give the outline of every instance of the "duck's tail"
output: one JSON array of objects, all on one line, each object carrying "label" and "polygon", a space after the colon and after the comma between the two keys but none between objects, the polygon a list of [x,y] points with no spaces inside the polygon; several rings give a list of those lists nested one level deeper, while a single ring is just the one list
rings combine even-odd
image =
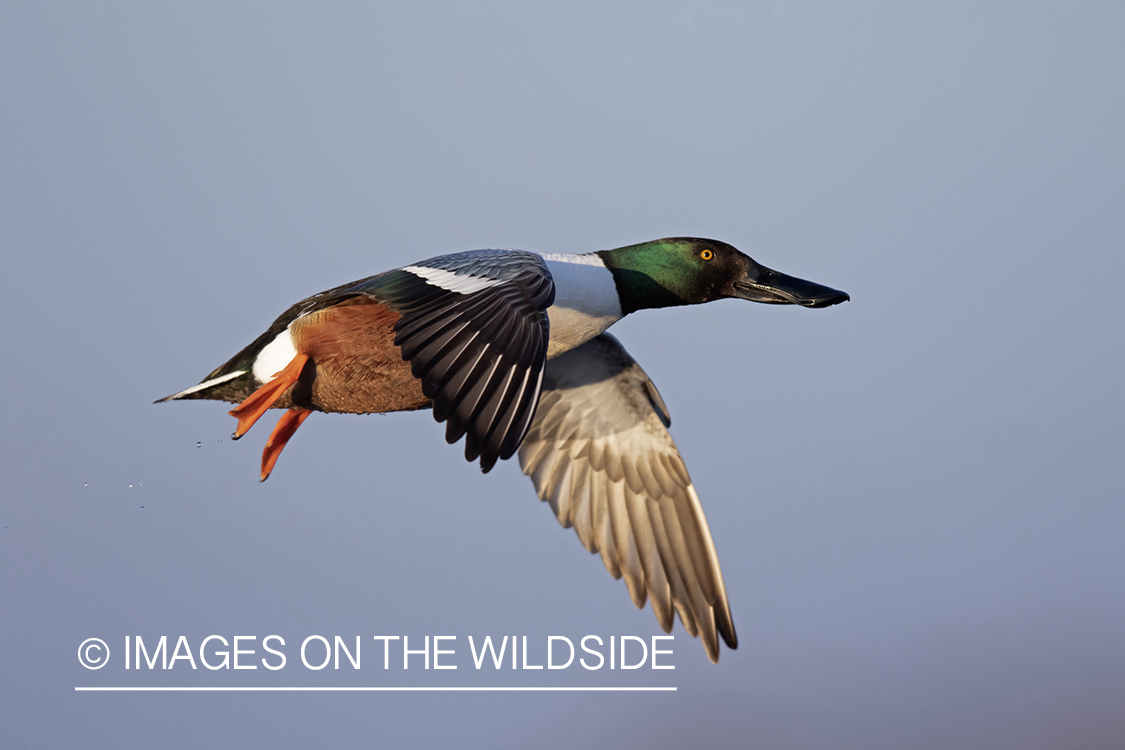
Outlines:
[{"label": "duck's tail", "polygon": [[295,305],[275,322],[269,329],[225,363],[211,372],[198,384],[153,402],[159,403],[177,400],[205,399],[240,403],[250,396],[263,384],[253,373],[255,360],[265,347],[276,338],[296,315],[295,310],[299,307]]},{"label": "duck's tail", "polygon": [[213,372],[198,384],[153,402],[159,403],[177,400],[206,399],[240,403],[252,394],[259,384],[250,369],[228,368],[229,363]]}]

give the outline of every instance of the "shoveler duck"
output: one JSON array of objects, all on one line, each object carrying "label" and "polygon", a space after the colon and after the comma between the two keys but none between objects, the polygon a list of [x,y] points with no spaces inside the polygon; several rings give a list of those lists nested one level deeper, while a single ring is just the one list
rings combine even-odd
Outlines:
[{"label": "shoveler duck", "polygon": [[260,477],[267,479],[287,441],[312,412],[376,413],[431,408],[451,444],[465,437],[465,456],[486,471],[518,451],[521,467],[564,527],[573,526],[587,551],[598,552],[611,576],[623,578],[638,609],[649,599],[662,630],[670,632],[675,611],[689,634],[701,637],[709,659],[718,662],[720,636],[734,650],[737,640],[717,555],[699,500],[681,456],[667,429],[670,414],[653,382],[606,329],[636,310],[702,303],[727,298],[819,308],[849,300],[846,293],[770,270],[724,242],[695,238],[670,238],[583,254],[544,254],[514,250],[481,250],[439,256],[322,292],[289,307],[263,334],[196,385],[160,400],[213,399],[236,403],[237,440],[270,408],[285,410],[264,447]]}]

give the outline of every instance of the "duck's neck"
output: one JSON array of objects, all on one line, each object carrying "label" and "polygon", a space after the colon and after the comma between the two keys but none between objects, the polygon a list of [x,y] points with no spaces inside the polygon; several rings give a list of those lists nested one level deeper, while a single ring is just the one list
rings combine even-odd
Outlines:
[{"label": "duck's neck", "polygon": [[624,315],[643,309],[649,309],[690,304],[683,282],[694,278],[694,271],[686,260],[690,252],[684,249],[690,245],[690,240],[679,238],[669,238],[608,250],[604,250],[597,253],[614,278],[619,302]]},{"label": "duck's neck", "polygon": [[582,344],[603,332],[624,315],[613,273],[606,266],[600,253],[575,254],[543,254],[555,284],[555,302],[548,310],[551,327],[548,358],[554,357]]}]

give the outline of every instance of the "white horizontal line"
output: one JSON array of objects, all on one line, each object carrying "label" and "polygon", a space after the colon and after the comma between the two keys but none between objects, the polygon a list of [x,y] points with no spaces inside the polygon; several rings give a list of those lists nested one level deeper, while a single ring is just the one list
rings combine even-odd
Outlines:
[{"label": "white horizontal line", "polygon": [[403,267],[401,270],[410,272],[424,279],[430,284],[454,292],[462,294],[470,294],[502,283],[503,280],[469,274],[460,274],[446,270],[412,265]]},{"label": "white horizontal line", "polygon": [[276,686],[272,687],[218,686],[143,686],[139,687],[105,686],[77,686],[73,689],[78,692],[475,692],[641,692],[678,691],[676,686],[603,687],[599,686],[464,686],[360,686],[356,687],[322,686]]}]

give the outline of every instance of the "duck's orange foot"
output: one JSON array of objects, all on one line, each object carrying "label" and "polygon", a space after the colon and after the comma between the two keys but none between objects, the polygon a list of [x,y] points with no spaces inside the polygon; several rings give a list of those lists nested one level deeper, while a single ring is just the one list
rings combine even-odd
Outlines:
[{"label": "duck's orange foot", "polygon": [[260,481],[265,481],[272,471],[280,454],[288,441],[312,411],[304,409],[289,409],[281,417],[267,442],[263,451]]},{"label": "duck's orange foot", "polygon": [[238,419],[238,425],[232,436],[234,440],[241,438],[287,389],[297,381],[308,359],[306,354],[298,353],[284,369],[274,375],[272,379],[260,387],[237,407],[228,412]]}]

